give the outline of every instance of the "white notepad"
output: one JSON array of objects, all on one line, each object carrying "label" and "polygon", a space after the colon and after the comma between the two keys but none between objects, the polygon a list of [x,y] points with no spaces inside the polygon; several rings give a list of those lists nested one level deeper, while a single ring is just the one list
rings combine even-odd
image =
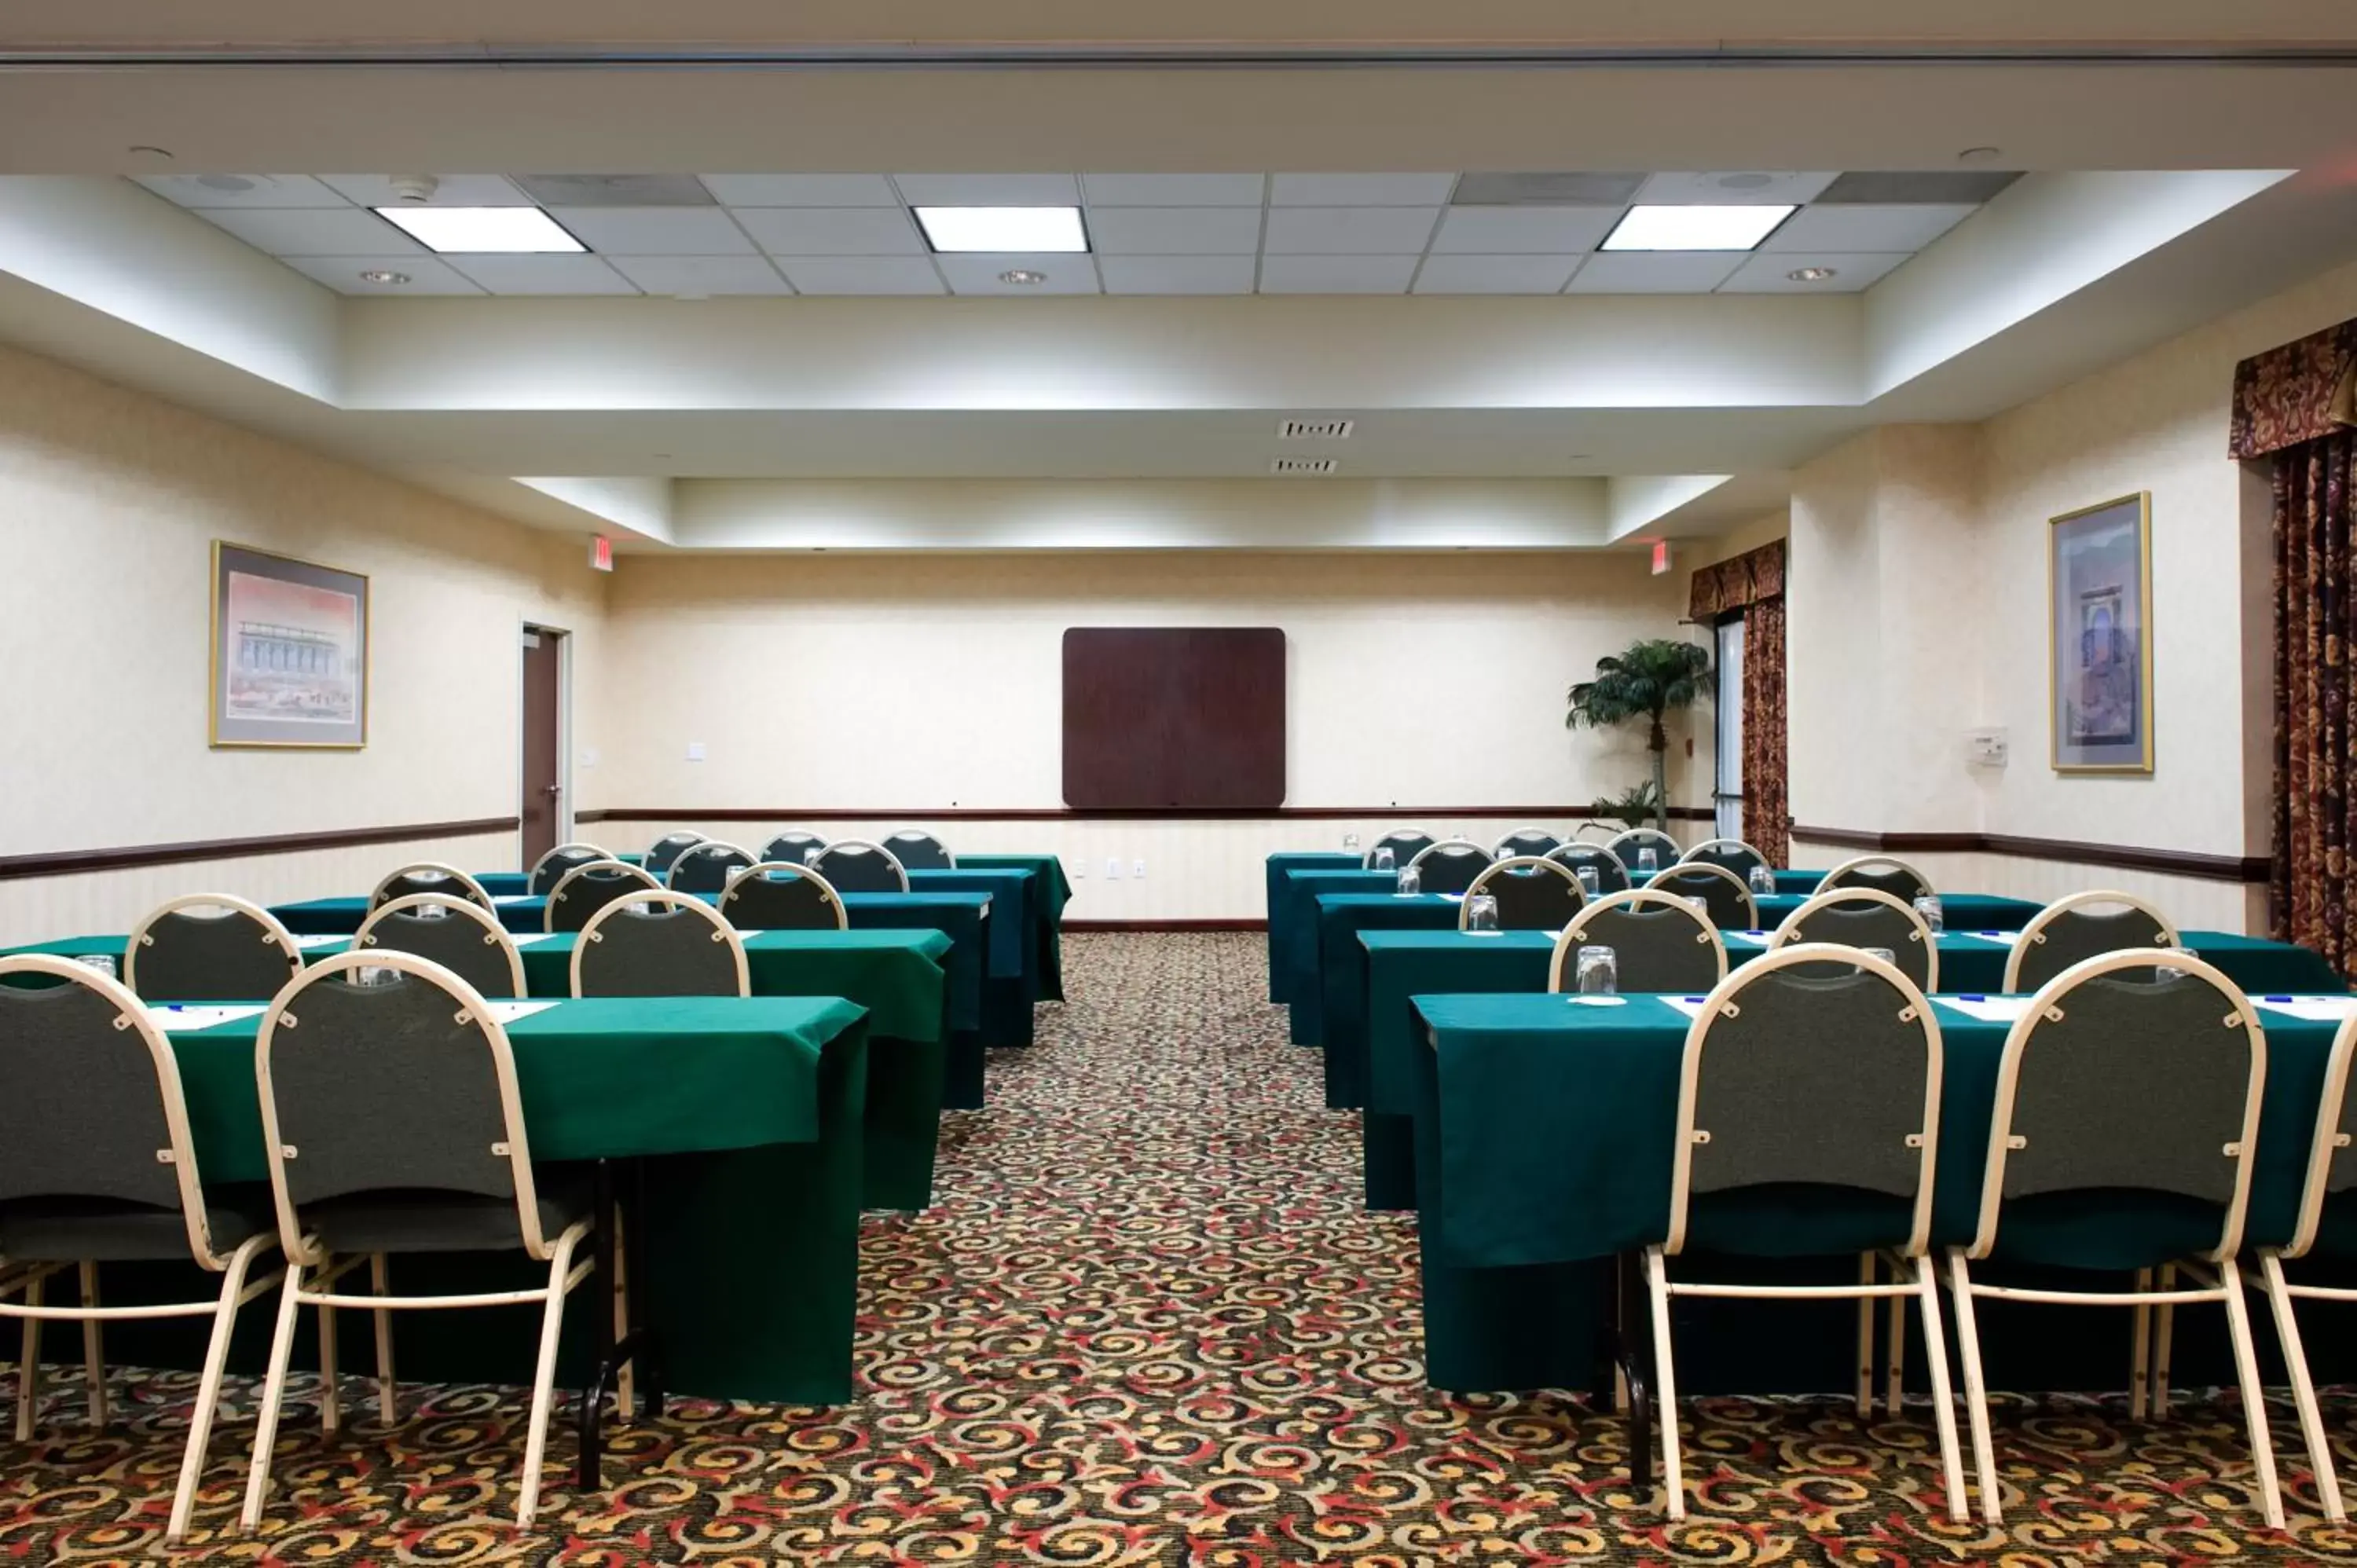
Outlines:
[{"label": "white notepad", "polygon": [[2020,995],[1993,995],[1964,997],[1944,995],[1933,998],[1938,1004],[1982,1021],[2009,1023],[2017,1020],[2026,1013],[2032,998]]},{"label": "white notepad", "polygon": [[494,906],[510,906],[532,901],[539,896],[529,894],[513,894],[515,895],[492,896],[491,901]]},{"label": "white notepad", "polygon": [[1703,1014],[1707,998],[1700,995],[1661,995],[1659,1000],[1691,1019],[1698,1019]]},{"label": "white notepad", "polygon": [[352,939],[348,936],[338,934],[314,934],[296,937],[296,941],[298,948],[307,950],[350,943]]},{"label": "white notepad", "polygon": [[1973,930],[1962,934],[2009,947],[2018,941],[2022,933],[2018,931]]},{"label": "white notepad", "polygon": [[258,1016],[266,1011],[266,1006],[259,1004],[150,1004],[146,1009],[149,1018],[159,1027],[170,1032],[204,1030],[225,1023]]},{"label": "white notepad", "polygon": [[511,940],[519,948],[549,940],[554,933],[544,931],[512,935]]},{"label": "white notepad", "polygon": [[2309,1021],[2339,1022],[2357,1014],[2357,995],[2301,995],[2298,996],[2262,996],[2255,999],[2263,1009]]},{"label": "white notepad", "polygon": [[1749,946],[1765,948],[1773,940],[1773,932],[1756,929],[1727,930],[1720,933],[1725,942]]},{"label": "white notepad", "polygon": [[488,1003],[493,1019],[503,1026],[555,1006],[554,1001],[516,1001],[494,1000]]}]

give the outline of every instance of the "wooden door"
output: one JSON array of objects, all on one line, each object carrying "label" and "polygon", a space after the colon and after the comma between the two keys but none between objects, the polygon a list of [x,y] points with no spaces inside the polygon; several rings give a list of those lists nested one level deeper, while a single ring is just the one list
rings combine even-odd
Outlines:
[{"label": "wooden door", "polygon": [[563,633],[544,628],[526,628],[522,650],[522,797],[520,805],[522,865],[528,868],[563,839],[568,823],[564,800],[560,746],[563,691]]}]

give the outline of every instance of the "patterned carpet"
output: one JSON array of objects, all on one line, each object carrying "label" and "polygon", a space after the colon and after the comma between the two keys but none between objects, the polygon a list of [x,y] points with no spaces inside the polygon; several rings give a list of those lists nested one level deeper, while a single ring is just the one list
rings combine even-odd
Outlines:
[{"label": "patterned carpet", "polygon": [[[2294,1528],[2287,1538],[2256,1531],[2244,1442],[2232,1402],[2186,1402],[2169,1423],[2129,1425],[2120,1402],[2011,1402],[1998,1436],[2011,1490],[2003,1533],[1946,1523],[1927,1412],[1865,1430],[1839,1401],[1710,1400],[1686,1407],[1694,1519],[1674,1530],[1622,1482],[1623,1425],[1562,1399],[1437,1398],[1422,1386],[1413,1223],[1360,1208],[1352,1123],[1320,1108],[1316,1054],[1283,1044],[1282,1014],[1265,1004],[1262,938],[1222,936],[1073,937],[1068,946],[1069,1006],[1043,1009],[1039,1045],[994,1057],[988,1113],[960,1113],[946,1131],[940,1205],[916,1219],[870,1220],[863,1258],[859,1402],[834,1412],[689,1402],[658,1424],[617,1431],[603,1497],[572,1490],[570,1436],[553,1434],[538,1532],[511,1530],[522,1412],[508,1389],[414,1388],[389,1433],[367,1411],[333,1443],[291,1409],[263,1534],[234,1536],[253,1390],[233,1386],[184,1560],[210,1563],[756,1563],[1147,1564],[1224,1568],[1303,1563],[1781,1563],[2357,1561],[2357,1533],[2319,1520],[2287,1409],[2276,1412]],[[78,1425],[79,1388],[61,1374],[38,1443],[0,1448],[0,1562],[152,1562],[169,1496],[191,1377],[117,1374],[117,1423],[102,1434]],[[2346,1460],[2357,1461],[2346,1398],[2328,1406]]]}]

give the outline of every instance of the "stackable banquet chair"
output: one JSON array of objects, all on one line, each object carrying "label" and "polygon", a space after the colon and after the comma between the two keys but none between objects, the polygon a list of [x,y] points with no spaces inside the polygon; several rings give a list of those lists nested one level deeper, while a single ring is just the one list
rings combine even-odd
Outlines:
[{"label": "stackable banquet chair", "polygon": [[1576,981],[1576,956],[1582,946],[1607,946],[1614,950],[1618,990],[1624,992],[1707,993],[1727,972],[1727,953],[1716,925],[1680,897],[1638,888],[1609,895],[1587,904],[1558,940],[1551,963],[1548,990],[1560,993]]},{"label": "stackable banquet chair", "polygon": [[1822,893],[1851,887],[1865,887],[1886,893],[1910,906],[1914,899],[1935,891],[1930,878],[1910,863],[1889,855],[1869,854],[1842,862],[1827,872],[1815,891]]},{"label": "stackable banquet chair", "polygon": [[274,915],[245,899],[223,894],[191,894],[170,899],[145,918],[127,938],[122,980],[127,987],[145,1000],[162,1002],[260,1001],[272,995],[304,966],[297,940]]},{"label": "stackable banquet chair", "polygon": [[2006,965],[2004,989],[2009,993],[2036,990],[2070,967],[2091,957],[2131,948],[2176,948],[2182,944],[2174,926],[2154,908],[2126,893],[2095,890],[2072,895],[2051,903],[2030,918],[2014,942]]},{"label": "stackable banquet chair", "polygon": [[767,862],[749,867],[732,877],[718,904],[719,914],[732,926],[741,930],[786,929],[847,929],[847,912],[835,889],[818,872],[799,863]]},{"label": "stackable banquet chair", "polygon": [[625,996],[750,995],[749,972],[744,947],[735,929],[714,907],[690,895],[662,891],[608,904],[593,915],[576,940],[571,961],[571,992],[574,996]]},{"label": "stackable banquet chair", "polygon": [[1459,908],[1459,929],[1465,929],[1474,897],[1484,894],[1496,899],[1499,929],[1560,930],[1577,915],[1586,898],[1574,872],[1558,862],[1534,854],[1501,858],[1482,870],[1467,890],[1466,899]]},{"label": "stackable banquet chair", "polygon": [[830,843],[813,865],[838,893],[907,892],[909,885],[903,865],[892,852],[870,841],[845,840]]},{"label": "stackable banquet chair", "polygon": [[705,835],[693,831],[682,830],[663,836],[651,844],[642,856],[640,864],[659,880],[667,875],[672,865],[686,850],[704,841]]},{"label": "stackable banquet chair", "polygon": [[939,838],[919,830],[902,829],[888,834],[882,842],[883,847],[894,855],[905,870],[937,870],[956,869],[955,857]]},{"label": "stackable banquet chair", "polygon": [[1596,844],[1574,842],[1561,846],[1548,854],[1547,858],[1565,865],[1576,875],[1584,867],[1593,873],[1598,896],[1630,890],[1632,885],[1628,868],[1606,848]]},{"label": "stackable banquet chair", "polygon": [[1886,950],[1910,982],[1928,993],[1939,990],[1939,959],[1936,939],[1926,921],[1910,907],[1889,894],[1867,887],[1850,887],[1813,896],[1785,918],[1773,935],[1771,949],[1801,944],[1833,944],[1853,948]]},{"label": "stackable banquet chair", "polygon": [[1515,830],[1501,837],[1492,848],[1493,858],[1501,859],[1544,856],[1561,846],[1564,840],[1541,826],[1525,826]]},{"label": "stackable banquet chair", "polygon": [[1685,851],[1681,859],[1682,864],[1706,864],[1718,865],[1730,872],[1749,886],[1749,879],[1754,868],[1767,866],[1769,863],[1761,852],[1740,839],[1720,838],[1704,842]]},{"label": "stackable banquet chair", "polygon": [[579,865],[614,859],[605,849],[585,843],[576,842],[557,844],[536,860],[528,874],[527,893],[536,897],[547,897],[566,873]]},{"label": "stackable banquet chair", "polygon": [[804,865],[809,852],[823,850],[827,841],[820,835],[798,829],[790,829],[771,838],[762,851],[761,859],[763,863],[781,863],[797,866]]},{"label": "stackable banquet chair", "polygon": [[420,862],[403,866],[383,878],[371,893],[369,905],[371,910],[397,898],[427,893],[457,897],[490,909],[496,908],[488,893],[470,874],[439,862]]},{"label": "stackable banquet chair", "polygon": [[1418,854],[1437,842],[1430,834],[1416,829],[1400,829],[1386,832],[1368,847],[1362,859],[1362,866],[1373,870],[1376,851],[1387,849],[1393,852],[1395,868],[1408,864]]},{"label": "stackable banquet chair", "polygon": [[657,877],[641,867],[616,860],[578,865],[565,875],[552,891],[544,913],[544,929],[549,932],[579,932],[600,908],[619,899],[636,898],[662,888]]},{"label": "stackable banquet chair", "polygon": [[353,951],[379,948],[428,958],[457,973],[487,998],[523,998],[528,993],[520,950],[500,922],[479,906],[446,895],[412,895],[379,908],[366,918],[352,941]]},{"label": "stackable banquet chair", "polygon": [[742,847],[724,841],[706,840],[688,847],[673,862],[664,882],[668,890],[692,894],[717,894],[725,888],[731,876],[757,863],[755,855]]},{"label": "stackable banquet chair", "polygon": [[1406,863],[1415,868],[1421,879],[1420,891],[1429,894],[1463,894],[1476,877],[1492,864],[1491,854],[1479,845],[1466,840],[1448,840],[1427,846]]},{"label": "stackable banquet chair", "polygon": [[1744,930],[1758,929],[1759,920],[1755,900],[1742,875],[1722,865],[1706,862],[1691,862],[1668,865],[1645,883],[1646,888],[1682,897],[1702,899],[1711,920],[1723,929]]}]

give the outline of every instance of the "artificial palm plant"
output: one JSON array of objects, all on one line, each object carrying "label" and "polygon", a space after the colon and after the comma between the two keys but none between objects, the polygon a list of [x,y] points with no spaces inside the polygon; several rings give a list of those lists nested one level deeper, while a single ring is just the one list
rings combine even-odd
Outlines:
[{"label": "artificial palm plant", "polygon": [[1640,639],[1618,654],[1599,659],[1595,680],[1572,685],[1568,693],[1567,728],[1605,728],[1641,718],[1649,724],[1647,744],[1652,762],[1652,800],[1656,827],[1666,831],[1666,753],[1668,739],[1663,721],[1668,712],[1686,710],[1710,695],[1711,651],[1699,644],[1672,639]]}]

